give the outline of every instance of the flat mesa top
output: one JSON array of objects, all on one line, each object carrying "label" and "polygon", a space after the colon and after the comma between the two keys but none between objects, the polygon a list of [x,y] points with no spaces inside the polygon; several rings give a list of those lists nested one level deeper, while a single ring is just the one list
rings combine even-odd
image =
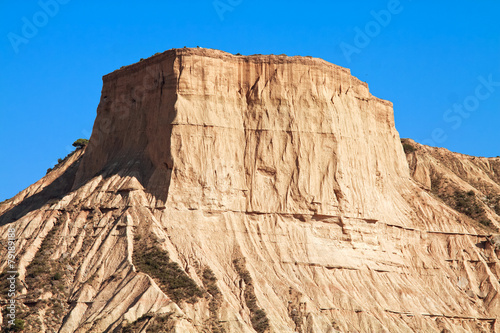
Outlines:
[{"label": "flat mesa top", "polygon": [[210,58],[222,59],[226,61],[233,62],[237,61],[249,63],[272,63],[276,64],[293,63],[318,66],[319,65],[330,67],[343,71],[350,75],[350,69],[339,66],[322,59],[309,56],[288,56],[284,54],[276,55],[272,54],[266,55],[259,54],[249,55],[236,55],[226,52],[220,50],[203,48],[174,48],[161,53],[157,53],[149,58],[141,59],[140,61],[130,65],[124,66],[104,76],[104,77],[120,75],[131,70],[136,70],[155,63],[160,62],[166,59],[171,58],[187,56],[200,56]]}]

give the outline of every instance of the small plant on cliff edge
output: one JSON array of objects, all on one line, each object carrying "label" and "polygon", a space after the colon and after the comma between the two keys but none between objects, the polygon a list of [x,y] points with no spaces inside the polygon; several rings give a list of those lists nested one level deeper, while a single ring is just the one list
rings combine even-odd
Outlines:
[{"label": "small plant on cliff edge", "polygon": [[80,138],[81,139],[76,140],[72,145],[78,149],[80,149],[88,145],[89,141],[88,139],[84,139]]}]

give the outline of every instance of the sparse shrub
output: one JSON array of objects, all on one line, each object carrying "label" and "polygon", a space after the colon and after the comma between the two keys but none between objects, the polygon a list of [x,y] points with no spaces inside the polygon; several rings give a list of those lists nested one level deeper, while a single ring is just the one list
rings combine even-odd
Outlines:
[{"label": "sparse shrub", "polygon": [[203,282],[209,293],[214,297],[220,294],[220,292],[216,284],[217,280],[213,272],[210,268],[206,268],[203,272],[202,277]]},{"label": "sparse shrub", "polygon": [[9,331],[15,332],[19,332],[24,330],[25,323],[24,320],[17,318],[14,320],[14,324],[9,327],[8,330]]},{"label": "sparse shrub", "polygon": [[4,272],[0,273],[0,294],[3,295],[7,295],[9,291],[10,287],[10,280],[6,279],[9,278],[13,275],[15,275],[15,288],[18,292],[19,291],[21,287],[19,279],[19,273],[11,274],[13,273],[7,273],[8,269],[6,268]]},{"label": "sparse shrub", "polygon": [[479,221],[481,224],[487,227],[491,227],[492,225],[491,220],[487,219],[483,219]]},{"label": "sparse shrub", "polygon": [[216,333],[223,333],[226,331],[218,321],[219,314],[219,310],[222,302],[222,296],[220,291],[216,284],[217,283],[217,279],[215,275],[211,269],[207,267],[203,270],[202,277],[202,281],[204,285],[208,292],[207,297],[210,297],[209,308],[210,314],[210,318],[208,321],[208,325],[210,326],[211,332]]},{"label": "sparse shrub", "polygon": [[154,317],[154,315],[149,313],[146,313],[139,318],[135,321],[131,323],[126,324],[122,326],[121,333],[134,333],[138,332],[140,327],[147,321]]},{"label": "sparse shrub", "polygon": [[162,316],[154,317],[153,322],[150,324],[146,330],[146,333],[155,333],[170,332],[171,330],[168,326],[170,318],[172,314],[168,312],[168,314]]},{"label": "sparse shrub", "polygon": [[[26,276],[25,280],[28,290],[27,299],[31,300],[35,300],[36,304],[30,306],[25,316],[20,318],[25,319],[28,324],[27,330],[35,332],[41,331],[40,327],[41,323],[37,324],[38,312],[43,309],[51,314],[50,322],[57,323],[61,322],[66,313],[66,302],[60,301],[67,297],[66,287],[64,282],[63,265],[64,260],[55,260],[51,259],[58,245],[58,227],[62,225],[62,220],[67,216],[63,212],[54,223],[54,227],[47,233],[33,259],[26,269]],[[48,290],[52,293],[53,297],[48,301],[40,300],[40,296]],[[46,324],[48,319],[43,319]]]},{"label": "sparse shrub", "polygon": [[473,191],[468,191],[470,192],[465,193],[461,191],[455,191],[453,197],[454,201],[455,209],[474,219],[481,221],[481,217],[486,213],[484,209],[477,200]]},{"label": "sparse shrub", "polygon": [[60,317],[62,316],[64,311],[64,307],[62,305],[60,301],[56,301],[58,302],[54,302],[52,308],[56,316]]},{"label": "sparse shrub", "polygon": [[496,228],[488,217],[487,218],[486,212],[480,200],[476,196],[475,192],[471,190],[467,192],[456,190],[453,195],[449,195],[442,191],[440,192],[440,187],[434,188],[434,181],[432,191],[436,193],[447,205],[461,213],[475,220],[479,223],[485,227],[496,229]]},{"label": "sparse shrub", "polygon": [[264,332],[268,330],[269,326],[269,321],[266,314],[263,309],[258,309],[254,314],[251,319],[252,325],[257,332]]},{"label": "sparse shrub", "polygon": [[34,289],[37,288],[42,288],[46,289],[51,286],[46,282],[52,280],[52,291],[58,290],[58,283],[55,281],[60,281],[63,276],[59,271],[61,268],[61,263],[49,259],[53,252],[57,241],[56,237],[58,221],[56,224],[49,232],[42,242],[38,251],[33,259],[26,269],[26,282],[30,288]]},{"label": "sparse shrub", "polygon": [[3,317],[3,323],[2,327],[1,332],[20,332],[24,330],[25,328],[25,323],[26,313],[25,313],[21,302],[20,304],[16,306],[16,317],[14,320],[13,324],[8,324],[7,320],[8,321],[12,319],[6,316],[9,312],[7,308],[8,307],[3,306],[2,309],[1,314]]},{"label": "sparse shrub", "polygon": [[431,191],[436,194],[439,194],[439,190],[441,189],[442,185],[442,178],[440,174],[431,174]]},{"label": "sparse shrub", "polygon": [[125,324],[120,328],[114,331],[121,333],[135,333],[140,331],[142,326],[143,327],[146,323],[147,327],[145,333],[162,333],[171,332],[173,327],[170,319],[173,313],[169,313],[162,315],[156,315],[149,313],[142,316],[135,321],[129,324]]},{"label": "sparse shrub", "polygon": [[81,139],[76,140],[72,145],[78,149],[80,149],[88,145],[89,141],[88,139],[84,139],[80,138]]},{"label": "sparse shrub", "polygon": [[53,228],[47,235],[43,241],[39,249],[34,258],[28,266],[26,270],[26,281],[30,287],[31,286],[38,285],[38,283],[42,283],[47,274],[50,273],[51,267],[47,261],[53,246],[53,240],[55,236],[55,228]]},{"label": "sparse shrub", "polygon": [[[58,158],[57,163],[53,168],[48,168],[46,172],[46,174],[59,167],[61,163],[62,163],[75,153],[75,151],[71,152],[63,158]],[[90,140],[84,139],[78,139],[72,144],[75,148],[76,146],[76,150],[83,148],[88,145],[89,141]]]},{"label": "sparse shrub", "polygon": [[264,310],[259,308],[257,304],[257,299],[256,297],[252,279],[250,274],[246,268],[244,259],[234,259],[233,262],[236,271],[240,277],[245,283],[245,302],[247,306],[251,313],[251,318],[252,328],[259,333],[263,333],[269,330],[269,321],[266,314]]},{"label": "sparse shrub", "polygon": [[177,263],[170,260],[167,252],[155,246],[146,246],[143,244],[135,243],[134,249],[133,260],[134,264],[138,270],[149,275],[158,281],[161,288],[164,292],[176,302],[185,301],[189,303],[195,303],[199,298],[203,297],[203,292],[191,278],[181,269]]}]

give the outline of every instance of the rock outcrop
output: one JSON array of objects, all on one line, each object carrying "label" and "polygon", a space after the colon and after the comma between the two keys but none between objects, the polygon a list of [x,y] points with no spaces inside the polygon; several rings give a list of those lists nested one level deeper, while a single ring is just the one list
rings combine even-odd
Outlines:
[{"label": "rock outcrop", "polygon": [[[499,261],[494,228],[500,221],[498,216],[488,210],[490,225],[481,224],[431,191],[435,157],[426,146],[405,156],[394,122],[392,104],[370,95],[367,84],[350,75],[349,70],[315,58],[266,55],[236,56],[220,51],[203,49],[174,49],[106,75],[90,143],[37,183],[0,206],[1,239],[6,240],[9,228],[16,228],[20,310],[30,332],[146,332],[315,332],[479,332],[500,330],[496,322],[499,311]],[[496,161],[476,165],[491,179],[485,182],[499,195]],[[464,189],[480,174],[459,177],[459,165],[454,171]]]}]

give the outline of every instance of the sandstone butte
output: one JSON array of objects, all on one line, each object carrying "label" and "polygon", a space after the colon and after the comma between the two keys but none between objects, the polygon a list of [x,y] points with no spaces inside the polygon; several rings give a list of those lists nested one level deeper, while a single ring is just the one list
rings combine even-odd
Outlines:
[{"label": "sandstone butte", "polygon": [[[1,258],[7,257],[8,228],[15,228],[18,279],[17,318],[23,320],[27,332],[500,332],[499,267],[500,159],[472,157],[421,145],[409,140],[401,142],[394,123],[392,103],[370,95],[367,84],[350,75],[350,71],[317,58],[268,55],[236,56],[218,50],[184,48],[167,51],[103,76],[102,95],[89,145],[74,152],[39,181],[0,205]],[[6,261],[2,259],[1,302],[7,305]]]}]

